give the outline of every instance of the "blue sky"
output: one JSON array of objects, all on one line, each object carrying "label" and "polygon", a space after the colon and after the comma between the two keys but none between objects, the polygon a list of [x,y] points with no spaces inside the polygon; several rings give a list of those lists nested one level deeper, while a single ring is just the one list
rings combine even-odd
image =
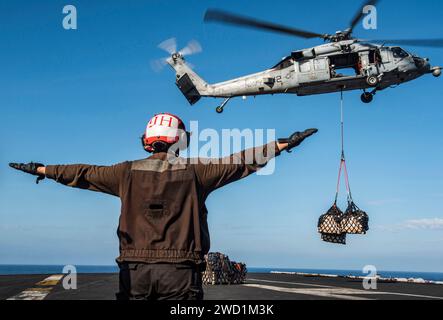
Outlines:
[{"label": "blue sky", "polygon": [[[359,92],[346,93],[347,147],[350,175],[355,201],[370,214],[372,228],[367,236],[349,236],[348,245],[339,247],[321,242],[316,231],[317,218],[327,210],[333,201],[339,157],[339,99],[338,94],[308,97],[284,96],[269,96],[232,101],[222,116],[215,114],[216,100],[204,100],[191,108],[175,86],[173,72],[168,69],[156,74],[150,67],[150,61],[165,55],[156,45],[169,37],[176,37],[183,47],[189,39],[197,39],[204,48],[203,53],[188,58],[207,82],[216,82],[268,68],[295,49],[312,47],[320,42],[217,25],[206,25],[201,21],[207,7],[217,7],[315,31],[329,33],[345,27],[356,9],[356,1],[337,1],[332,8],[329,2],[283,1],[276,3],[252,1],[105,1],[17,1],[0,2],[0,109],[0,263],[53,264],[112,264],[118,253],[118,241],[115,233],[119,214],[119,200],[105,195],[67,188],[48,180],[36,186],[32,178],[9,169],[7,163],[13,161],[38,161],[48,164],[76,163],[111,164],[145,156],[138,139],[151,115],[166,111],[180,115],[185,121],[198,120],[200,128],[275,128],[278,136],[286,136],[296,130],[317,126],[321,132],[296,152],[278,159],[275,174],[268,176],[253,176],[214,193],[208,201],[212,249],[228,253],[233,259],[247,262],[249,266],[360,269],[369,263],[381,270],[443,271],[443,228],[442,223],[443,173],[441,80],[430,76],[378,94],[371,105],[362,105]],[[440,21],[429,17],[443,10],[443,2],[430,1],[384,1],[379,6],[379,29],[375,31],[355,30],[358,36],[364,38],[430,38],[443,36]],[[73,3],[78,9],[78,31],[67,31],[62,28],[62,7]],[[443,49],[412,48],[413,52],[430,58],[433,65],[443,65]]]}]

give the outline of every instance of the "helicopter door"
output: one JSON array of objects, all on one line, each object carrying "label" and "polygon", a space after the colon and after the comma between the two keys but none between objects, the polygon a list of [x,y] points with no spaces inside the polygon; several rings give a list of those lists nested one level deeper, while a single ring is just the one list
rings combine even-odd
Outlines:
[{"label": "helicopter door", "polygon": [[299,69],[298,80],[300,84],[313,82],[324,81],[331,79],[330,78],[329,66],[329,62],[327,58],[315,58],[317,59],[312,59],[304,61],[300,61],[298,64]]},{"label": "helicopter door", "polygon": [[330,80],[329,60],[328,58],[318,58],[313,60],[314,71],[315,75],[316,73],[317,81],[323,81]]},{"label": "helicopter door", "polygon": [[374,75],[378,75],[379,71],[379,65],[382,61],[382,56],[381,58],[380,53],[375,50],[369,50],[371,51],[361,53],[360,56],[359,62],[356,70],[358,75],[369,76]]}]

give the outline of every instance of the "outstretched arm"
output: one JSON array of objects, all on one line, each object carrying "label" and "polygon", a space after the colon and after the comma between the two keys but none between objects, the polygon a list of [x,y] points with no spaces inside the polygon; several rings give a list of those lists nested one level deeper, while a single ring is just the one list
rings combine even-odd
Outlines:
[{"label": "outstretched arm", "polygon": [[196,173],[201,185],[204,189],[204,193],[208,194],[212,191],[232,182],[239,180],[252,174],[265,167],[268,162],[283,151],[291,152],[291,150],[299,145],[308,137],[316,133],[318,129],[310,129],[303,132],[297,132],[286,139],[280,139],[276,142],[271,143],[263,146],[246,150],[223,159],[218,159],[217,164],[210,161],[207,163],[202,163],[196,166]]},{"label": "outstretched arm", "polygon": [[117,165],[111,166],[74,165],[66,165],[46,166],[37,163],[21,164],[11,163],[10,166],[15,169],[38,176],[38,182],[46,177],[54,180],[62,184],[72,187],[96,191],[118,196],[121,182],[124,177],[125,173],[129,167],[129,163],[125,162]]}]

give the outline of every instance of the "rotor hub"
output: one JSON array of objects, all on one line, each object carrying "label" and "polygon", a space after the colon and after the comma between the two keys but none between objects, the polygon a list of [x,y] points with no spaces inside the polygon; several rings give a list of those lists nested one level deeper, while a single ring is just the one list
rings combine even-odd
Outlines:
[{"label": "rotor hub", "polygon": [[172,59],[175,61],[181,58],[183,58],[183,57],[180,53],[176,52],[178,53],[173,53],[172,55]]},{"label": "rotor hub", "polygon": [[334,43],[337,42],[349,40],[353,40],[352,35],[352,31],[349,29],[344,30],[346,31],[338,31],[333,35],[325,35],[324,39],[326,40]]}]

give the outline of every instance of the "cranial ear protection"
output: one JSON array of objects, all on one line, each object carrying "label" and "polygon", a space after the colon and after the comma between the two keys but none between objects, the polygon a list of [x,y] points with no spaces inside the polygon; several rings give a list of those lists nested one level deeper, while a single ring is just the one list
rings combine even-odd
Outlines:
[{"label": "cranial ear protection", "polygon": [[146,146],[147,146],[145,139],[145,134],[143,134],[140,138],[142,146],[147,152],[149,150],[146,150]]},{"label": "cranial ear protection", "polygon": [[[159,152],[166,152],[172,144],[168,144],[163,141],[158,141],[154,142],[151,146],[147,146],[145,134],[143,134],[140,138],[141,143],[143,148],[148,152],[150,153]],[[179,150],[184,150],[188,148],[190,144],[190,140],[192,135],[192,133],[184,130],[180,130],[179,141],[176,142],[180,143],[179,148]],[[184,144],[182,143],[185,142]]]}]

